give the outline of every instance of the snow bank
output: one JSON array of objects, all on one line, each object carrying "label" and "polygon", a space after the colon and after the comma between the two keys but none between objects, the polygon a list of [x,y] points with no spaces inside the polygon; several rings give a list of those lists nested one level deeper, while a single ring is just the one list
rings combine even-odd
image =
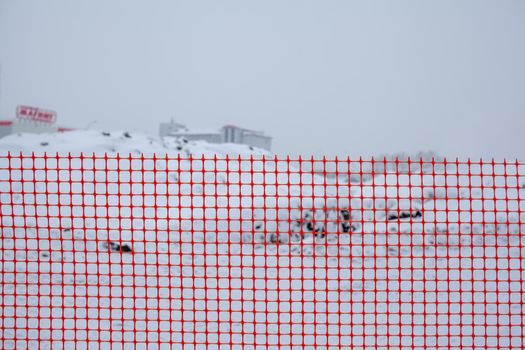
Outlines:
[{"label": "snow bank", "polygon": [[[505,168],[506,176],[497,168],[436,167],[416,167],[405,173],[390,173],[391,168],[376,169],[375,176],[350,185],[316,174],[320,169],[313,164],[282,161],[264,151],[236,145],[217,145],[118,132],[81,131],[54,135],[15,135],[0,140],[0,191],[3,306],[3,348],[107,348],[144,343],[151,339],[160,344],[206,341],[233,345],[242,343],[314,345],[318,348],[361,346],[402,348],[417,347],[502,346],[520,348],[522,304],[523,238],[523,166]],[[109,248],[128,243],[131,253],[113,254]],[[67,157],[42,159],[43,149],[50,154],[59,153]],[[36,307],[38,319],[27,311]],[[30,156],[20,161],[19,150]],[[61,322],[75,325],[66,330]],[[93,159],[93,153],[109,157]],[[5,150],[14,152],[8,161]],[[18,321],[27,323],[27,327],[18,327]],[[101,312],[109,313],[112,317],[100,317]],[[30,151],[38,151],[33,161]]]}]

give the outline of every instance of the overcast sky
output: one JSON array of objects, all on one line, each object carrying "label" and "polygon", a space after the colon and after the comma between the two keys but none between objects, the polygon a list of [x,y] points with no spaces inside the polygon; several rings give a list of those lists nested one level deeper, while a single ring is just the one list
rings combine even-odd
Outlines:
[{"label": "overcast sky", "polygon": [[243,0],[140,1],[0,0],[0,119],[13,119],[18,103],[57,110],[59,125],[79,128],[91,127],[102,130],[127,130],[157,133],[158,123],[172,118],[194,128],[215,127],[231,124],[264,131],[274,137],[274,151],[282,155],[368,155],[388,152],[434,150],[445,156],[525,158],[525,0],[424,1],[274,0],[255,1]]}]

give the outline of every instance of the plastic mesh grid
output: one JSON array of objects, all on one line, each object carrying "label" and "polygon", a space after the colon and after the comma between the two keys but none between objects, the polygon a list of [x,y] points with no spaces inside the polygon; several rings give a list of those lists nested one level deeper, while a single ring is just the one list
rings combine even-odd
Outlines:
[{"label": "plastic mesh grid", "polygon": [[318,159],[104,155],[0,154],[0,349],[186,348],[415,349],[525,349],[525,250],[524,221],[525,164],[516,162],[404,159]]}]

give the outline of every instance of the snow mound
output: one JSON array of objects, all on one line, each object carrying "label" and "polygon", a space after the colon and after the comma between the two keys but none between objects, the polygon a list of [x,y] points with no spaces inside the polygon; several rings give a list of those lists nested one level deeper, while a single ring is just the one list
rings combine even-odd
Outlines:
[{"label": "snow mound", "polygon": [[[487,333],[475,337],[457,332],[447,345],[455,347],[469,342],[481,347],[502,332],[515,338],[522,337],[521,328],[498,322],[503,318],[521,320],[524,231],[524,165],[466,167],[466,165],[407,167],[403,173],[396,167],[374,168],[374,176],[359,177],[350,183],[326,175],[326,162],[316,169],[316,164],[279,159],[265,151],[237,145],[218,145],[119,132],[80,131],[53,135],[14,135],[0,140],[0,251],[3,255],[4,321],[6,325],[1,348],[53,348],[64,342],[80,349],[96,343],[103,349],[110,349],[115,338],[128,345],[139,339],[141,345],[149,339],[180,344],[189,335],[212,342],[259,343],[252,330],[243,331],[242,324],[261,315],[266,328],[256,330],[274,344],[290,342],[289,334],[336,335],[342,348],[366,342],[375,347],[387,347],[391,340],[411,339],[407,346],[424,347],[442,340],[434,330],[457,324],[457,311],[451,313],[451,305],[470,308],[468,324],[481,324]],[[371,325],[390,318],[397,307],[397,318],[368,333],[354,333],[340,324],[356,319]],[[52,319],[28,316],[36,307],[75,325],[72,335]],[[292,322],[268,323],[266,317],[290,309],[288,318],[305,320],[298,330]],[[217,308],[213,292],[230,298],[224,309]],[[414,316],[423,314],[429,310],[440,316],[416,323]],[[100,308],[119,313],[113,318],[99,318]],[[221,329],[235,329],[230,339],[221,340]],[[163,319],[186,320],[162,329]],[[37,325],[33,329],[16,326],[18,320]],[[72,157],[42,157],[43,151]],[[207,311],[188,303],[194,300],[207,306]],[[319,310],[324,310],[327,318],[319,323]],[[17,283],[17,276],[27,276],[27,283]],[[124,308],[129,303],[146,307]],[[401,325],[406,336],[398,336]],[[273,282],[278,289],[265,287]],[[230,318],[219,317],[229,312]]]},{"label": "snow mound", "polygon": [[234,156],[252,156],[271,155],[268,151],[244,145],[232,144],[211,144],[204,141],[188,141],[182,138],[176,138],[168,137],[162,138],[145,134],[120,131],[103,132],[92,130],[80,130],[61,133],[39,134],[22,133],[10,135],[0,139],[0,151],[23,152],[35,152],[53,154],[78,154],[82,152],[89,154],[129,154],[140,155],[165,154],[176,155],[174,154],[201,156],[225,155]]}]

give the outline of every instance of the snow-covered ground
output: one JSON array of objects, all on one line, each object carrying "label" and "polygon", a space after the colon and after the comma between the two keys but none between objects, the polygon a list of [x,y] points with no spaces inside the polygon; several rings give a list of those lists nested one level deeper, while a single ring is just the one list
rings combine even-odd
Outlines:
[{"label": "snow-covered ground", "polygon": [[[255,348],[254,344],[277,348],[351,348],[355,349],[398,348],[497,348],[522,349],[525,345],[525,306],[524,165],[436,164],[430,174],[428,164],[406,173],[390,173],[391,167],[362,178],[365,182],[343,183],[340,176],[321,176],[316,163],[278,158],[261,150],[232,144],[218,145],[119,132],[80,131],[53,135],[14,135],[0,140],[1,304],[0,349],[131,348],[148,341],[150,348],[167,348],[170,342],[190,348],[218,348],[217,342],[229,348]],[[324,170],[348,171],[348,163],[339,162],[347,168],[322,164]],[[132,252],[113,252],[118,250],[128,246]],[[58,151],[63,157],[52,158]]]}]

